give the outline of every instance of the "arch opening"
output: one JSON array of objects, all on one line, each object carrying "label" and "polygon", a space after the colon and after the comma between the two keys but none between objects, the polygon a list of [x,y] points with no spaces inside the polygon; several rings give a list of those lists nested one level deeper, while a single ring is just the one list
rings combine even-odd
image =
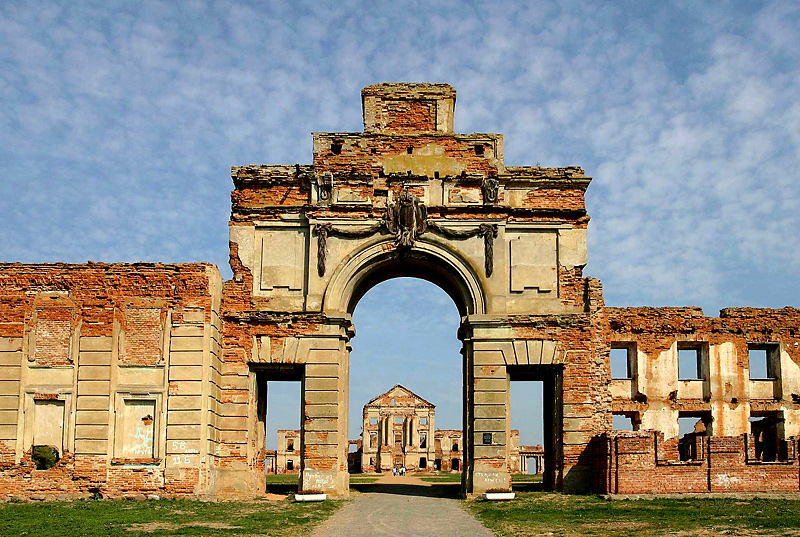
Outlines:
[{"label": "arch opening", "polygon": [[435,284],[451,297],[462,317],[486,312],[486,301],[481,278],[473,267],[455,251],[445,245],[432,241],[418,241],[412,250],[397,250],[388,240],[382,239],[366,245],[343,261],[337,268],[325,293],[323,311],[342,311],[352,314],[360,300],[370,289],[387,280],[405,277],[418,278]]},{"label": "arch opening", "polygon": [[[387,277],[388,272],[383,272],[384,280],[363,292],[353,314],[356,336],[352,341],[349,368],[349,439],[361,438],[360,460],[349,464],[351,473],[384,473],[403,468],[412,473],[438,471],[433,462],[441,457],[443,445],[436,431],[463,434],[463,368],[462,345],[457,336],[460,320],[460,313],[451,295],[427,278]],[[422,399],[421,404],[413,402],[417,396]]]}]

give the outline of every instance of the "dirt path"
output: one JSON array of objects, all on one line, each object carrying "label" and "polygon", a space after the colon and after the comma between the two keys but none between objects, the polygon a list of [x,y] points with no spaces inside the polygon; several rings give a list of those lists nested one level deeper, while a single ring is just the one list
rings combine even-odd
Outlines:
[{"label": "dirt path", "polygon": [[312,533],[312,537],[405,536],[479,536],[492,537],[492,533],[483,526],[456,501],[458,485],[427,483],[413,476],[396,477],[388,474],[372,484],[357,486],[358,492],[351,503],[327,520]]}]

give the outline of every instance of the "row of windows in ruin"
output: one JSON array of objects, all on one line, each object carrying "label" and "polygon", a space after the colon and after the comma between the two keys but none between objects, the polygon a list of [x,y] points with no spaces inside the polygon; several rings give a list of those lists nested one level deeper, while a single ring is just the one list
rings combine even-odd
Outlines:
[{"label": "row of windows in ruin", "polygon": [[[755,447],[754,454],[755,460],[765,462],[775,462],[787,460],[788,456],[787,443],[784,437],[783,417],[781,411],[764,411],[762,412],[752,412],[749,418],[750,434]],[[695,460],[702,457],[702,451],[698,442],[698,437],[707,437],[713,435],[713,420],[712,413],[708,411],[696,412],[678,411],[678,428],[680,432],[678,447],[681,462]],[[640,430],[641,414],[637,412],[613,413],[613,430],[629,430],[636,431]]]},{"label": "row of windows in ruin", "polygon": [[[780,347],[778,343],[748,343],[748,365],[750,380],[774,380],[780,377]],[[678,342],[677,346],[678,356],[678,376],[680,380],[704,380],[708,378],[708,344],[703,342]],[[611,344],[610,358],[612,379],[626,380],[636,378],[637,373],[636,368],[637,347],[635,342],[616,342]]]}]

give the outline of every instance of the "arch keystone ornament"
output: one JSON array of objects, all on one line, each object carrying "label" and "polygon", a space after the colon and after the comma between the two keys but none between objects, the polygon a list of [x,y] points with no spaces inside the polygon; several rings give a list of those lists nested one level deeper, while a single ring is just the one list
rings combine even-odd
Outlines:
[{"label": "arch keystone ornament", "polygon": [[388,229],[395,237],[395,245],[399,248],[411,248],[417,239],[426,229],[427,208],[416,195],[407,190],[403,190],[400,194],[396,203],[391,203],[386,212],[385,224]]}]

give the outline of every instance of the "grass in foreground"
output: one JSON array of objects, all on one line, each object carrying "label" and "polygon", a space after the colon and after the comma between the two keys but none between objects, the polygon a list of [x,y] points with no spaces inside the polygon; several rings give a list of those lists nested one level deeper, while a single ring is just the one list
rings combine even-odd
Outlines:
[{"label": "grass in foreground", "polygon": [[688,498],[684,499],[621,500],[609,501],[597,496],[575,496],[547,493],[518,493],[516,500],[508,502],[488,502],[478,501],[465,503],[475,516],[499,536],[565,536],[630,537],[679,535],[683,537],[698,536],[708,537],[725,535],[754,536],[800,535],[800,500],[774,499]]},{"label": "grass in foreground", "polygon": [[0,504],[0,535],[33,535],[45,537],[116,536],[132,537],[139,535],[155,536],[178,535],[226,536],[230,537],[249,535],[291,536],[308,534],[312,528],[342,506],[342,502],[323,502],[316,504],[297,504],[287,500],[281,501],[231,502],[217,503],[183,500],[154,500],[142,501],[120,500],[85,500],[73,502],[17,503]]}]

